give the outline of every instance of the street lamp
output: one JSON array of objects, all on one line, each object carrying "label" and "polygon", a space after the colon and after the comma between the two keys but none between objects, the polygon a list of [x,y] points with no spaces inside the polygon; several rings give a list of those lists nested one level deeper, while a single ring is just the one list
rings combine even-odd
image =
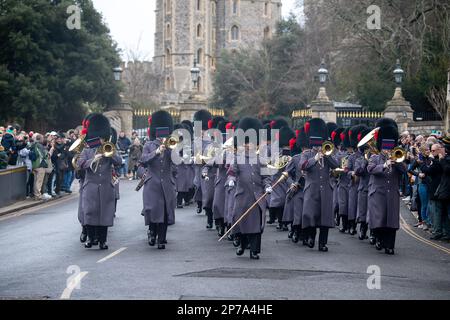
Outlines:
[{"label": "street lamp", "polygon": [[194,86],[195,88],[198,81],[200,73],[200,69],[197,66],[197,62],[195,58],[194,60],[194,64],[193,69],[192,67],[190,71],[191,73],[191,78],[194,84]]},{"label": "street lamp", "polygon": [[397,87],[401,87],[401,85],[403,78],[405,72],[402,68],[401,70],[400,61],[398,58],[396,64],[396,68],[394,71],[395,81],[397,85]]},{"label": "street lamp", "polygon": [[115,81],[120,81],[121,79],[121,75],[123,71],[124,70],[120,67],[115,67],[114,69],[113,67],[114,77]]},{"label": "street lamp", "polygon": [[328,70],[326,68],[325,61],[326,60],[322,59],[321,65],[318,71],[319,77],[319,81],[323,87],[327,79],[328,75]]}]

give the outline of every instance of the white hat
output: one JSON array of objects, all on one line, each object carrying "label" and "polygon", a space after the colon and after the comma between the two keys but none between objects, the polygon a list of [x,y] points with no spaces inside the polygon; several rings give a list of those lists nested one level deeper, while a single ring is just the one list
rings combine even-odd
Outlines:
[{"label": "white hat", "polygon": [[49,134],[53,136],[57,136],[59,134],[57,132],[53,131]]}]

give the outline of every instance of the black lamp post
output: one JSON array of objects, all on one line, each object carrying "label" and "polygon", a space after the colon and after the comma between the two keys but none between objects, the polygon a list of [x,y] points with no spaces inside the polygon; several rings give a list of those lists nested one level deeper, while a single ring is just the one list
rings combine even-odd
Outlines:
[{"label": "black lamp post", "polygon": [[400,61],[401,60],[397,59],[396,66],[396,68],[393,73],[394,73],[395,81],[397,85],[397,87],[401,87],[401,82],[402,84],[404,73],[405,73],[403,69],[402,69],[400,65]]},{"label": "black lamp post", "polygon": [[198,89],[197,85],[200,73],[200,69],[197,66],[197,62],[195,58],[194,61],[194,65],[191,69],[190,71],[191,73],[191,78],[194,85],[194,88],[197,88],[198,91]]}]

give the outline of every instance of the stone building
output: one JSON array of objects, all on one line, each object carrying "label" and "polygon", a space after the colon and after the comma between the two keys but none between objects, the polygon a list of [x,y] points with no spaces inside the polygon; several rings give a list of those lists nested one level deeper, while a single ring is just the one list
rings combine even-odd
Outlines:
[{"label": "stone building", "polygon": [[[180,110],[182,119],[189,119],[196,110],[206,107],[207,101],[213,91],[213,75],[222,50],[237,50],[243,47],[251,47],[258,46],[264,38],[271,37],[275,32],[276,24],[281,18],[281,0],[156,0],[156,18],[155,51],[153,62],[155,73],[160,76],[159,84],[160,100],[162,108],[174,108]],[[200,71],[199,80],[195,89],[192,84],[190,70],[196,60]]]}]

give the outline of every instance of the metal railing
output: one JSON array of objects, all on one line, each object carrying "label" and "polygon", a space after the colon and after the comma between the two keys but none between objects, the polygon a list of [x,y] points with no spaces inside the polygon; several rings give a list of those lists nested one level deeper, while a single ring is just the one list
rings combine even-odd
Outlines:
[{"label": "metal railing", "polygon": [[441,116],[436,112],[414,112],[413,117],[414,121],[441,121],[443,120]]}]

